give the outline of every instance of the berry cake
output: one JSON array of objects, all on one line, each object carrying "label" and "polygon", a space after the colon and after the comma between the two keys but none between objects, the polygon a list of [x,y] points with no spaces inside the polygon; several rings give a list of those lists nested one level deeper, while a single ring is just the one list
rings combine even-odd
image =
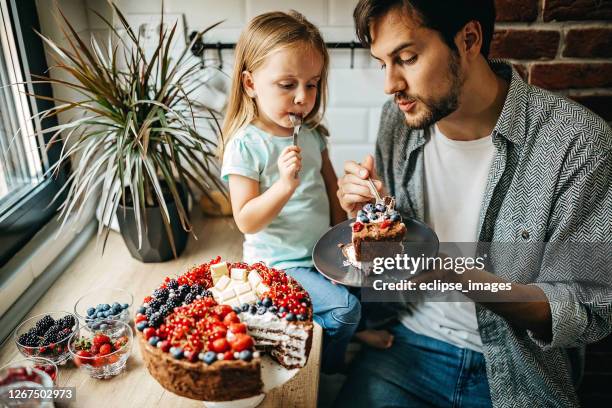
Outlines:
[{"label": "berry cake", "polygon": [[151,375],[165,388],[179,395],[198,400],[213,401],[228,401],[246,398],[261,394],[263,386],[261,375],[261,354],[268,352],[273,359],[286,368],[300,368],[306,364],[312,341],[312,310],[309,295],[295,280],[279,270],[267,267],[263,264],[225,263],[218,258],[193,269],[175,279],[167,278],[151,295],[146,297],[135,318],[142,356]]},{"label": "berry cake", "polygon": [[[406,228],[399,213],[395,209],[395,202],[394,198],[386,196],[383,203],[374,204],[368,203],[357,214],[355,222],[351,224],[352,232],[352,246],[345,248],[345,253],[350,260],[354,256],[354,261],[361,262],[366,262],[371,261],[376,257],[392,257],[402,252],[402,241],[406,232]],[[370,243],[376,243],[376,245],[367,245]],[[384,242],[386,245],[379,245]]]}]

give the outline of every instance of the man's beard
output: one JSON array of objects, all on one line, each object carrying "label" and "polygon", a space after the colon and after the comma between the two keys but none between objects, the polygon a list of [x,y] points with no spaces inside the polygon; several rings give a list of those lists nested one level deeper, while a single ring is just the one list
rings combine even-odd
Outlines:
[{"label": "man's beard", "polygon": [[410,128],[417,129],[425,129],[452,113],[459,107],[459,95],[463,84],[463,80],[460,76],[460,72],[459,57],[457,51],[452,51],[448,68],[450,83],[450,88],[447,94],[438,99],[425,100],[418,97],[410,97],[402,92],[396,93],[395,98],[396,102],[399,100],[413,99],[418,101],[425,107],[425,111],[422,116],[412,119],[406,118],[406,123]]}]

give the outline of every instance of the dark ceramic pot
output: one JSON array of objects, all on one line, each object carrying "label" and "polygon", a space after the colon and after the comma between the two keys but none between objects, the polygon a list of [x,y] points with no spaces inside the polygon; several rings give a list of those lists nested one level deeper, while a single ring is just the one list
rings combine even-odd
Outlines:
[{"label": "dark ceramic pot", "polygon": [[[175,258],[159,207],[145,207],[146,214],[141,214],[142,230],[142,246],[138,248],[138,230],[133,207],[129,206],[123,207],[120,202],[116,213],[120,230],[126,245],[132,257],[146,263],[163,262]],[[182,253],[186,246],[188,234],[182,227],[175,201],[170,197],[166,199],[166,204],[170,218],[170,227],[174,240],[177,257]],[[179,190],[183,207],[187,209],[187,195],[185,190],[182,186]]]}]

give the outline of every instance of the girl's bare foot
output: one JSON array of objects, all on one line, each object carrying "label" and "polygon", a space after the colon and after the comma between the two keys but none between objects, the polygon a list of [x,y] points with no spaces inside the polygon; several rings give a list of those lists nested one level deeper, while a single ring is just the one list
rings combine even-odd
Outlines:
[{"label": "girl's bare foot", "polygon": [[386,330],[370,330],[361,331],[355,334],[355,337],[362,342],[369,346],[380,349],[386,349],[392,346],[394,337],[391,333]]}]

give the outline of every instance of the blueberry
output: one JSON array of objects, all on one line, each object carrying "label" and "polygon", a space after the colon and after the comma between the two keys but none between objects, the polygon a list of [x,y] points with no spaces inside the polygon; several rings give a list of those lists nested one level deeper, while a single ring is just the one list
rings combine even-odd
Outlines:
[{"label": "blueberry", "polygon": [[363,208],[364,211],[368,212],[372,212],[374,209],[374,205],[371,203],[367,203],[369,204],[366,204]]},{"label": "blueberry", "polygon": [[298,321],[305,321],[306,319],[305,315],[303,314],[297,314],[296,318],[297,318]]},{"label": "blueberry", "polygon": [[250,306],[248,303],[243,303],[241,307],[241,309],[243,312],[247,312],[249,310]]},{"label": "blueberry", "polygon": [[266,313],[267,309],[266,307],[262,306],[261,306],[257,308],[257,313],[258,315],[262,315]]},{"label": "blueberry", "polygon": [[370,220],[368,216],[364,215],[361,215],[357,217],[357,219],[358,221],[365,224],[365,223],[369,223]]},{"label": "blueberry", "polygon": [[287,321],[294,321],[296,320],[296,316],[292,313],[287,313],[286,318]]},{"label": "blueberry", "polygon": [[255,314],[258,308],[254,305],[250,305],[249,309],[249,313],[251,314]]},{"label": "blueberry", "polygon": [[242,312],[242,309],[239,307],[236,306],[232,308],[235,313],[238,314]]},{"label": "blueberry", "polygon": [[100,330],[106,330],[108,329],[108,325],[104,323],[103,323],[99,325]]},{"label": "blueberry", "polygon": [[104,312],[97,312],[96,316],[97,318],[101,318],[104,317]]},{"label": "blueberry", "polygon": [[96,307],[96,311],[99,311],[103,310],[103,304],[98,304]]},{"label": "blueberry", "polygon": [[216,353],[212,352],[213,351],[209,351],[205,353],[199,353],[204,355],[202,356],[201,360],[202,360],[207,364],[211,364],[216,361],[217,358]]},{"label": "blueberry", "polygon": [[377,213],[373,213],[369,215],[371,216],[369,217],[371,221],[376,221],[379,217]]},{"label": "blueberry", "polygon": [[103,316],[105,317],[109,317],[111,315],[111,311],[110,310],[106,310],[108,311],[103,312]]},{"label": "blueberry", "polygon": [[266,307],[266,308],[272,306],[272,302],[271,298],[267,297],[265,297],[262,302],[262,305]]},{"label": "blueberry", "polygon": [[108,304],[104,304],[102,309],[105,311],[109,310],[110,309],[110,305]]},{"label": "blueberry", "polygon": [[172,347],[170,350],[171,355],[176,359],[180,359],[183,358],[184,354],[183,349],[179,347]]},{"label": "blueberry", "polygon": [[282,306],[283,307],[280,307],[278,311],[280,312],[278,313],[282,313],[287,312],[287,311],[286,307]]},{"label": "blueberry", "polygon": [[278,312],[278,308],[275,306],[273,305],[268,308],[268,311],[272,313],[276,313]]},{"label": "blueberry", "polygon": [[96,313],[95,308],[91,307],[87,309],[87,314],[88,316],[92,316]]},{"label": "blueberry", "polygon": [[356,215],[358,217],[363,216],[367,216],[366,212],[362,210],[359,210]]},{"label": "blueberry", "polygon": [[249,361],[252,359],[252,352],[249,350],[244,350],[239,353],[239,358],[240,360]]},{"label": "blueberry", "polygon": [[390,220],[393,222],[399,221],[401,220],[401,216],[396,212],[390,216]]},{"label": "blueberry", "polygon": [[375,211],[379,212],[383,212],[385,211],[385,207],[384,204],[380,203],[377,203],[375,207]]},{"label": "blueberry", "polygon": [[154,336],[150,338],[149,337],[148,343],[153,346],[157,346],[157,344],[160,340],[159,337]]},{"label": "blueberry", "polygon": [[137,311],[137,313],[144,314],[146,310],[147,309],[143,306],[140,306]]},{"label": "blueberry", "polygon": [[262,301],[261,300],[257,300],[256,305],[258,306],[262,306]]},{"label": "blueberry", "polygon": [[120,307],[120,304],[117,302],[113,302],[111,306],[112,308],[116,308]]},{"label": "blueberry", "polygon": [[129,304],[127,303],[123,303],[121,306],[122,309],[127,309],[129,308]]},{"label": "blueberry", "polygon": [[149,326],[147,321],[142,321],[137,324],[136,323],[136,328],[138,331],[142,331]]}]

